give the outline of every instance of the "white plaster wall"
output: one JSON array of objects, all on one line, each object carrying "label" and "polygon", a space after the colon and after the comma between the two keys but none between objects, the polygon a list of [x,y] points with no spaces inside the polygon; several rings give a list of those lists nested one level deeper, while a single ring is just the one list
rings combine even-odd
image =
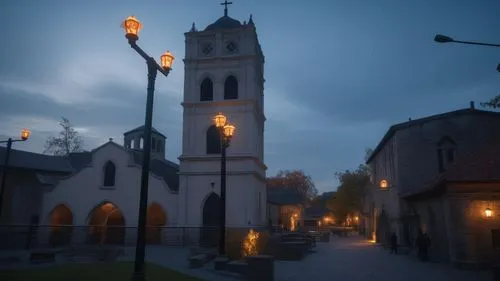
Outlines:
[{"label": "white plaster wall", "polygon": [[[64,203],[73,211],[74,225],[86,225],[89,214],[94,207],[105,201],[115,204],[122,212],[127,226],[136,226],[138,218],[139,200],[141,172],[141,167],[134,164],[129,153],[117,145],[109,143],[94,152],[91,165],[61,182],[51,191],[44,194],[41,223],[49,223],[49,215],[52,209],[59,204]],[[154,202],[159,204],[167,214],[167,225],[177,224],[177,195],[171,192],[164,180],[150,173],[149,182],[148,205]],[[108,160],[112,161],[116,167],[115,187],[104,189],[102,185],[103,181],[103,167]]]},{"label": "white plaster wall", "polygon": [[[244,227],[249,225],[254,226],[264,225],[266,214],[266,210],[265,197],[260,192],[261,198],[260,209],[259,207],[258,190],[263,190],[265,184],[253,175],[232,175],[228,174],[226,182],[226,223],[228,227]],[[201,226],[203,222],[203,208],[206,198],[210,195],[212,191],[220,196],[220,175],[215,174],[213,175],[193,175],[180,177],[181,185],[181,191],[178,196],[182,202],[179,206],[179,224],[186,226]],[[215,183],[213,189],[211,183]]]}]

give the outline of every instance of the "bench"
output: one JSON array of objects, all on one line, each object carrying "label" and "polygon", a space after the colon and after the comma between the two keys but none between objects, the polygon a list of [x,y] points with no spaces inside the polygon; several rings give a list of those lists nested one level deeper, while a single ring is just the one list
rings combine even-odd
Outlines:
[{"label": "bench", "polygon": [[282,235],[280,240],[283,242],[307,242],[310,248],[314,247],[316,246],[316,242],[314,238],[312,236],[305,234],[298,233],[295,233],[291,234],[286,234]]},{"label": "bench", "polygon": [[278,259],[283,260],[300,260],[305,256],[308,251],[310,247],[309,245],[311,245],[306,241],[282,241],[279,245],[278,255]]}]

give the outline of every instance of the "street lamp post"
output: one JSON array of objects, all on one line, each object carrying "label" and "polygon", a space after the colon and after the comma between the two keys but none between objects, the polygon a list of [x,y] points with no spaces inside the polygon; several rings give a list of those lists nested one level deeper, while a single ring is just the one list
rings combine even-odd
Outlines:
[{"label": "street lamp post", "polygon": [[144,58],[147,64],[148,74],[147,99],[144,132],[143,158],[142,165],[141,184],[139,204],[138,227],[136,248],[134,270],[132,278],[133,281],[145,281],[144,267],[145,249],[146,222],[147,214],[148,192],[148,185],[150,162],[150,150],[151,142],[152,120],[155,80],[158,71],[168,77],[174,58],[174,56],[168,51],[160,57],[161,66],[156,62],[154,58],[147,55],[137,44],[138,34],[143,25],[133,16],[129,16],[123,23],[122,26],[125,30],[126,36],[130,45],[140,56]]},{"label": "street lamp post", "polygon": [[10,153],[12,145],[13,142],[24,141],[25,141],[30,137],[31,133],[28,129],[23,129],[20,135],[21,139],[15,139],[9,138],[8,140],[4,141],[0,141],[0,143],[7,143],[6,151],[5,155],[3,168],[2,177],[0,188],[0,216],[1,218],[3,207],[3,199],[4,193],[6,188],[5,187],[7,176],[8,165],[9,161]]},{"label": "street lamp post", "polygon": [[220,203],[220,223],[219,230],[220,228],[219,243],[219,255],[224,257],[225,253],[226,219],[226,149],[229,147],[232,136],[233,137],[236,127],[227,123],[227,119],[222,113],[218,113],[213,119],[215,125],[220,132],[221,150],[221,189],[220,194],[221,198]]},{"label": "street lamp post", "polygon": [[[473,45],[477,45],[495,47],[500,47],[500,44],[482,43],[481,42],[465,41],[456,40],[451,37],[439,34],[435,35],[434,41],[440,43],[455,43]],[[498,70],[500,73],[500,64],[498,64],[497,68],[497,72]]]}]

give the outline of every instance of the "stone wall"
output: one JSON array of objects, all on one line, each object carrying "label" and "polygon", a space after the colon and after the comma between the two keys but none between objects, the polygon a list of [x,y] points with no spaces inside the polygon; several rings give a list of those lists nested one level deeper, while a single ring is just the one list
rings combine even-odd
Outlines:
[{"label": "stone wall", "polygon": [[[450,220],[448,227],[448,233],[451,233],[449,242],[451,261],[453,263],[471,262],[481,264],[490,264],[495,262],[495,253],[493,247],[493,237],[492,230],[496,229],[500,229],[500,197],[492,193],[470,194],[455,194],[449,196],[449,212],[448,216]],[[493,212],[493,216],[488,218],[484,212],[486,208],[490,208]]]}]

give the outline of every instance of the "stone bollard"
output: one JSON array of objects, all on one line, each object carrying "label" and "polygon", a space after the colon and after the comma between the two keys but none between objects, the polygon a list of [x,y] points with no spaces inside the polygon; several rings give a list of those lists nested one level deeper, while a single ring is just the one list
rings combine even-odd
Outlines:
[{"label": "stone bollard", "polygon": [[247,271],[247,281],[274,281],[274,257],[266,255],[258,255],[256,256],[250,256],[246,258],[248,266]]}]

